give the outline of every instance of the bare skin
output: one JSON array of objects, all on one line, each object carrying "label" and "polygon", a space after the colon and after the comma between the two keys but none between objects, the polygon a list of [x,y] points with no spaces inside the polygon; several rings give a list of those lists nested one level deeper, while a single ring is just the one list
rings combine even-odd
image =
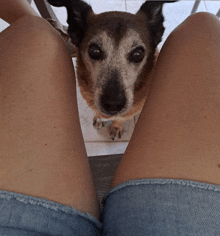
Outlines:
[{"label": "bare skin", "polygon": [[1,18],[10,24],[12,23],[21,17],[28,15],[39,16],[37,12],[31,7],[27,0],[10,0],[4,1],[6,0],[0,0],[0,18]]},{"label": "bare skin", "polygon": [[38,17],[26,15],[17,20],[8,28],[0,34],[0,79],[2,88],[1,97],[1,131],[0,138],[2,147],[0,151],[0,189],[17,192],[44,198],[71,206],[83,212],[87,212],[97,218],[99,217],[98,202],[86,151],[79,121],[76,94],[76,88],[74,70],[71,59],[68,54],[65,43],[57,32],[44,20]]}]

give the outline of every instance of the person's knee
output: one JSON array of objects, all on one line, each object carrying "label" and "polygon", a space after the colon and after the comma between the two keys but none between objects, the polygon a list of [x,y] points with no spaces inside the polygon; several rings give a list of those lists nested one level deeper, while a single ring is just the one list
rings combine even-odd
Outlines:
[{"label": "person's knee", "polygon": [[218,22],[219,24],[219,19],[214,15],[210,13],[206,12],[199,12],[191,15],[186,19],[186,23],[189,28],[189,29],[196,30],[203,30],[205,32],[212,29]]},{"label": "person's knee", "polygon": [[42,49],[46,50],[48,48],[49,50],[59,48],[65,47],[65,45],[64,41],[60,35],[45,19],[39,17],[27,15],[23,17],[22,17],[11,25],[14,29],[14,33],[20,34],[21,35],[16,35],[18,39],[19,38],[24,41],[27,45],[27,47],[31,45],[33,50],[36,47],[37,50],[42,50]]},{"label": "person's knee", "polygon": [[172,49],[177,51],[181,50],[185,51],[187,48],[187,50],[191,50],[192,48],[196,50],[202,47],[207,48],[208,46],[208,49],[211,45],[215,45],[218,44],[220,36],[220,22],[216,16],[210,13],[200,12],[191,15],[176,28],[169,36],[166,42],[166,45],[172,45],[171,47]]},{"label": "person's knee", "polygon": [[180,37],[184,37],[185,38],[186,36],[190,37],[191,35],[194,36],[198,37],[208,36],[214,32],[215,32],[217,27],[218,29],[220,24],[219,21],[219,19],[214,15],[210,13],[203,12],[199,12],[191,15],[176,28],[171,34],[171,35],[176,34],[180,34]]},{"label": "person's knee", "polygon": [[186,20],[191,20],[199,23],[204,22],[215,19],[219,19],[213,14],[208,12],[199,12],[195,13],[189,16],[188,17]]}]

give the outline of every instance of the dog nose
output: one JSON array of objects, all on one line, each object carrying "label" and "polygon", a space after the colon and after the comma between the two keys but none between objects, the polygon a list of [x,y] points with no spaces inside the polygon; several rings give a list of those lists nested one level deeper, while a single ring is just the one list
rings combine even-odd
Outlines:
[{"label": "dog nose", "polygon": [[101,97],[101,105],[102,107],[108,114],[113,115],[117,114],[120,111],[124,108],[126,103],[126,99],[124,91],[120,90],[118,85],[114,84],[112,84],[106,88],[103,92],[103,94]]}]

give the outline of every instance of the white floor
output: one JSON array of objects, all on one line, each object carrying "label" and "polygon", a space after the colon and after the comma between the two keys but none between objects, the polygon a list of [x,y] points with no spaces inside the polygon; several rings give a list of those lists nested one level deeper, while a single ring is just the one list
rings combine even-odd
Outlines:
[{"label": "white floor", "polygon": [[[93,118],[93,114],[92,110],[88,107],[86,103],[78,91],[77,95],[78,99],[79,110],[81,126],[85,142],[85,144],[88,156],[125,153],[124,152],[131,137],[134,127],[134,120],[127,122],[124,127],[125,131],[124,135],[120,141],[112,141],[110,138],[106,128],[101,129],[100,131],[94,130],[92,123]],[[163,12],[165,17],[165,22],[164,24],[166,29],[164,34],[162,43],[160,43],[159,47],[160,49],[165,40],[172,30],[179,24],[189,16],[195,1],[187,1],[183,0],[175,3],[165,4]],[[134,13],[139,9],[144,0],[84,0],[91,5],[95,13],[100,13],[106,11],[111,11],[115,10],[120,11],[125,11],[129,12]],[[214,1],[202,0],[197,11],[198,12],[202,11],[209,12],[216,14],[220,7],[220,1]],[[66,25],[66,12],[65,8],[53,8],[62,24]],[[0,31],[9,26],[0,19]],[[32,6],[37,10],[35,5],[32,1]]]}]

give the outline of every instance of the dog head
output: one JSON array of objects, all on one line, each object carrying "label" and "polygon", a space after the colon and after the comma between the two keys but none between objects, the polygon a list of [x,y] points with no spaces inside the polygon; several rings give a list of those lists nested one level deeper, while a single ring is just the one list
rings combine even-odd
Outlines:
[{"label": "dog head", "polygon": [[131,107],[134,101],[134,93],[145,83],[146,77],[146,69],[151,70],[150,62],[155,52],[156,47],[161,41],[164,30],[163,24],[164,18],[162,14],[162,8],[165,1],[147,1],[140,7],[139,11],[135,14],[124,12],[106,12],[99,14],[95,14],[90,5],[81,0],[47,0],[52,6],[66,6],[68,18],[67,22],[69,26],[68,31],[73,43],[78,47],[77,66],[77,79],[83,81],[84,85],[87,89],[87,93],[91,95],[90,105],[101,114],[107,117],[122,115],[127,113]]}]

